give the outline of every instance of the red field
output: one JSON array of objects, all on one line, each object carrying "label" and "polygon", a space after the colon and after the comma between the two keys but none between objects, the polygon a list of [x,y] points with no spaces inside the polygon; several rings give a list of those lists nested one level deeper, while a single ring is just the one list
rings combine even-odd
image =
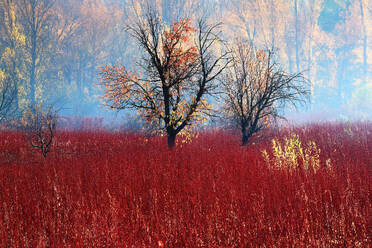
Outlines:
[{"label": "red field", "polygon": [[[44,160],[39,152],[31,150],[20,132],[0,132],[0,247],[367,247],[371,245],[372,205],[371,195],[372,183],[372,125],[368,123],[351,124],[325,124],[300,127],[278,131],[248,147],[240,147],[239,137],[223,131],[210,132],[201,134],[190,143],[179,144],[173,151],[167,150],[165,138],[157,137],[147,139],[141,135],[103,132],[60,132],[56,138],[53,152]],[[285,137],[288,143],[286,153],[274,152],[272,138],[281,144],[284,151]],[[297,133],[302,145],[294,139],[293,133]]]}]

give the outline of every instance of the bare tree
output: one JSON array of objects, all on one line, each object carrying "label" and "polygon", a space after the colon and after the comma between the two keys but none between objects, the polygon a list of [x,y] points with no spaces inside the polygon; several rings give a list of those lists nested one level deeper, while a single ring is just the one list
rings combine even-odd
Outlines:
[{"label": "bare tree", "polygon": [[29,58],[28,68],[29,74],[29,89],[30,87],[29,95],[31,107],[36,104],[36,92],[38,81],[38,74],[40,74],[39,68],[41,67],[41,62],[45,58],[46,51],[49,47],[50,43],[48,45],[51,27],[53,26],[51,20],[54,16],[52,10],[56,0],[20,0],[16,2],[19,13],[26,40],[26,48]]},{"label": "bare tree", "polygon": [[41,105],[35,106],[26,113],[22,119],[22,124],[26,134],[26,138],[30,144],[34,149],[39,150],[42,154],[45,159],[47,155],[51,150],[56,131],[57,119],[57,111],[50,107],[45,110],[44,111]]},{"label": "bare tree", "polygon": [[1,74],[1,69],[0,71],[0,123],[7,120],[7,119],[10,115],[16,111],[17,107],[15,103],[16,98],[17,96],[17,89],[15,84],[13,84],[9,77],[6,76],[2,77]]},{"label": "bare tree", "polygon": [[106,66],[101,69],[101,81],[105,89],[105,98],[107,105],[115,109],[135,109],[152,126],[164,131],[167,135],[169,148],[174,147],[177,135],[188,126],[198,122],[202,116],[211,109],[207,102],[206,96],[214,93],[217,86],[214,82],[222,73],[227,66],[229,62],[226,52],[216,53],[216,45],[220,42],[219,33],[219,24],[210,25],[204,20],[198,21],[196,27],[192,26],[191,21],[187,18],[178,20],[168,27],[160,19],[157,12],[149,8],[144,16],[138,16],[134,24],[127,27],[130,34],[137,42],[143,52],[143,56],[135,70],[129,71],[123,66]]},{"label": "bare tree", "polygon": [[301,73],[290,74],[281,69],[280,65],[273,60],[273,50],[268,50],[256,49],[252,43],[243,41],[239,41],[232,47],[233,60],[232,64],[225,76],[223,81],[224,95],[224,110],[225,116],[231,119],[234,124],[240,128],[242,135],[242,144],[246,146],[253,134],[257,133],[269,125],[269,123],[280,118],[284,118],[281,112],[287,104],[291,104],[296,107],[301,103],[305,103],[310,92],[308,83]]}]

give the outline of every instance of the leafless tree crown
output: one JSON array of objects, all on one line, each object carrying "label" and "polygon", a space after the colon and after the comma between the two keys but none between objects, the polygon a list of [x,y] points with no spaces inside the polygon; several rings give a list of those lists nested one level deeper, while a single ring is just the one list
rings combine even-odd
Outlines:
[{"label": "leafless tree crown", "polygon": [[53,140],[55,136],[58,116],[57,115],[57,111],[50,107],[45,110],[42,109],[41,105],[33,106],[33,110],[29,109],[22,119],[22,124],[25,131],[26,138],[30,144],[32,148],[41,152],[45,159],[47,155],[52,149]]},{"label": "leafless tree crown", "polygon": [[242,143],[247,144],[250,137],[254,134],[260,131],[278,118],[284,118],[281,112],[288,103],[295,107],[306,102],[310,93],[308,82],[301,73],[290,74],[283,70],[278,63],[273,60],[274,50],[268,50],[258,49],[251,43],[243,41],[239,41],[232,47],[233,61],[223,80],[223,86],[225,94],[225,116],[241,129],[242,135]]}]

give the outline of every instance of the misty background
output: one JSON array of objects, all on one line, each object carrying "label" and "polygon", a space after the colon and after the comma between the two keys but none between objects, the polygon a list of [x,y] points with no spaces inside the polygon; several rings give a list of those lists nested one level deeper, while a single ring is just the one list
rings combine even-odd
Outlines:
[{"label": "misty background", "polygon": [[[372,1],[365,0],[168,0],[158,0],[152,2],[165,22],[170,24],[179,17],[188,16],[193,20],[204,15],[210,22],[223,22],[223,36],[226,41],[233,41],[238,37],[246,39],[261,47],[275,48],[277,57],[283,68],[292,73],[302,72],[311,83],[311,100],[307,106],[296,110],[287,109],[287,115],[290,120],[298,122],[307,121],[338,120],[363,120],[372,118]],[[103,117],[111,123],[129,121],[136,121],[135,114],[128,111],[118,113],[102,105],[100,100],[103,92],[99,85],[98,67],[113,64],[121,64],[129,68],[135,64],[140,55],[138,45],[129,37],[124,28],[146,5],[150,1],[132,0],[0,0],[0,86],[11,85],[15,91],[15,98],[11,105],[14,112],[21,112],[34,103],[52,104],[60,109],[60,116]]]}]

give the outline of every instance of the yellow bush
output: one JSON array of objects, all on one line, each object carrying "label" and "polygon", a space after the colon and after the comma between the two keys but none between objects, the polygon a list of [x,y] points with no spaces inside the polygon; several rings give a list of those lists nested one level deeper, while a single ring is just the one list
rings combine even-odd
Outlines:
[{"label": "yellow bush", "polygon": [[265,150],[261,151],[263,156],[268,165],[275,168],[292,171],[300,167],[304,168],[306,170],[313,170],[315,173],[320,167],[320,150],[314,141],[310,141],[303,145],[300,140],[298,134],[294,134],[289,138],[285,138],[283,145],[278,140],[274,139],[272,141],[272,156]]}]

